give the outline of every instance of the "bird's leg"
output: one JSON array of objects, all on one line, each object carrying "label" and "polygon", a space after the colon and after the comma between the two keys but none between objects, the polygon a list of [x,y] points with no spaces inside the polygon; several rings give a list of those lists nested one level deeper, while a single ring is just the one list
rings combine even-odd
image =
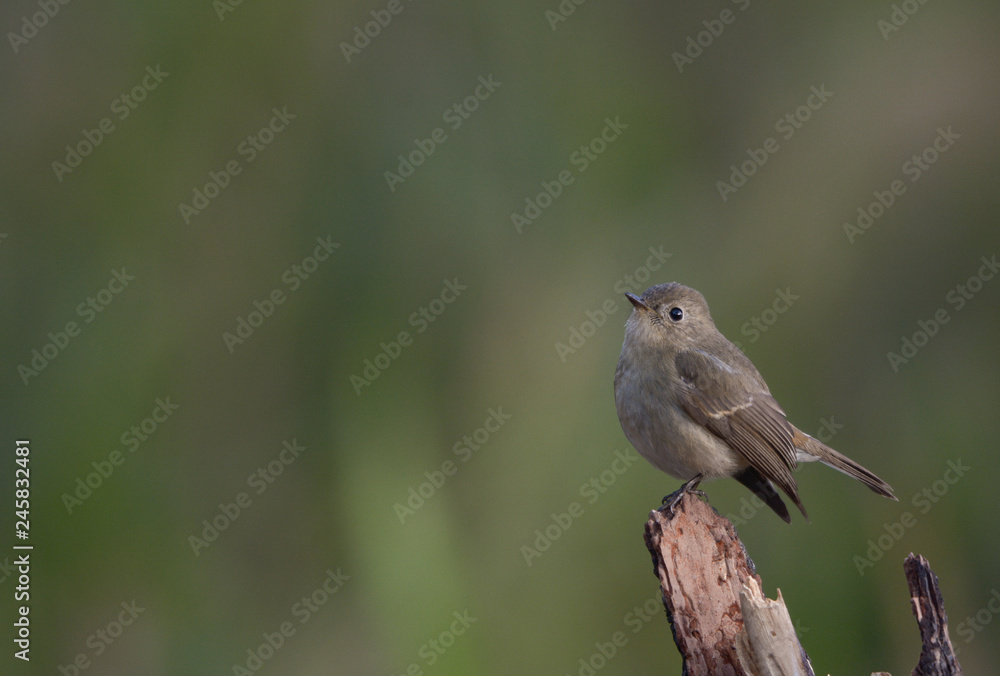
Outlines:
[{"label": "bird's leg", "polygon": [[671,518],[674,516],[674,510],[686,494],[690,493],[707,498],[706,494],[702,491],[697,489],[697,487],[704,476],[700,473],[684,483],[677,491],[664,497],[661,506],[658,511],[664,513]]}]

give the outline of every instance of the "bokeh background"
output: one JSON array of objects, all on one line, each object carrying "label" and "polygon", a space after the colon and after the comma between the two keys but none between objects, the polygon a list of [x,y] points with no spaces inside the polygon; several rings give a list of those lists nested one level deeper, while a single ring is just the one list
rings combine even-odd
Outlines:
[{"label": "bokeh background", "polygon": [[[999,277],[982,262],[998,255],[998,7],[993,3],[574,3],[288,2],[50,3],[3,3],[1,242],[4,334],[2,540],[12,546],[14,439],[31,439],[32,661],[12,658],[13,552],[0,554],[6,674],[583,674],[677,673],[680,667],[641,534],[648,511],[680,483],[639,460],[614,473],[616,454],[633,455],[616,419],[611,385],[628,309],[621,292],[676,279],[704,292],[719,328],[752,357],[793,422],[810,433],[836,430],[830,443],[892,483],[901,502],[886,501],[826,467],[807,465],[797,475],[812,523],[756,510],[736,481],[708,484],[712,505],[733,516],[771,596],[780,588],[818,673],[910,672],[920,646],[901,565],[910,550],[927,556],[941,581],[954,639],[967,674],[1000,669],[1000,544],[997,539]],[[778,148],[724,199],[718,186],[771,137]],[[239,170],[195,216],[180,208],[234,160]],[[276,288],[284,298],[242,343],[225,341]],[[54,168],[105,119],[115,126],[68,172]],[[527,224],[513,222],[564,170],[572,181]],[[79,330],[36,375],[23,370],[71,321]],[[864,230],[858,216],[898,179],[906,190]],[[401,183],[386,178],[438,129],[433,151]],[[178,407],[137,444],[128,430],[154,414],[158,399]],[[603,662],[594,656],[618,631],[628,640]],[[906,363],[889,363],[906,338],[921,345]],[[338,245],[324,262],[309,263],[319,239]],[[207,546],[192,546],[213,520],[225,527]],[[943,310],[948,320],[922,338],[919,324]],[[117,294],[106,289],[121,268],[135,278]],[[583,513],[567,527],[553,526],[574,502]],[[306,449],[282,465],[283,441]],[[123,93],[141,99],[122,120]],[[927,151],[925,170],[904,166]],[[278,110],[287,120],[260,135]]]}]

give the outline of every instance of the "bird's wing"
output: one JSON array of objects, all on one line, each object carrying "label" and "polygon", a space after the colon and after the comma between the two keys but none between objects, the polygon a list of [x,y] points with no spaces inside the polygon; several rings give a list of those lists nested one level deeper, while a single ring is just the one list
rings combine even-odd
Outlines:
[{"label": "bird's wing", "polygon": [[795,503],[805,517],[805,512],[797,494],[797,486],[791,471],[796,467],[796,452],[793,442],[795,431],[775,399],[766,392],[750,389],[740,381],[737,372],[721,360],[700,350],[683,350],[675,357],[675,366],[681,379],[680,396],[681,406],[692,419],[710,431],[743,457],[764,478],[775,482]]}]

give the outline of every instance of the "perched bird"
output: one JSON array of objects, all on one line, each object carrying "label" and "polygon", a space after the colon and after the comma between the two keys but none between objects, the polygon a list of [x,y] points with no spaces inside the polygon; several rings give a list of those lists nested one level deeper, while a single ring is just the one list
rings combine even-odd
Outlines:
[{"label": "perched bird", "polygon": [[808,520],[792,473],[798,463],[817,460],[858,480],[880,495],[896,500],[891,487],[867,469],[791,425],[752,362],[716,329],[703,294],[675,282],[651,287],[639,297],[625,293],[634,308],[625,325],[625,337],[614,380],[616,407],[623,431],[639,453],[658,469],[686,482],[679,491],[665,498],[663,508],[670,513],[686,492],[695,490],[701,480],[732,476],[750,489],[785,521],[790,522],[788,510],[772,484],[779,486]]}]

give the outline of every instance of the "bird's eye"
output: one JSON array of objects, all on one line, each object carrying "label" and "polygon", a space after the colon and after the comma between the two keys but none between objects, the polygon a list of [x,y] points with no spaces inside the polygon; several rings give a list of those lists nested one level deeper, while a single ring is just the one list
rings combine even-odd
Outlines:
[{"label": "bird's eye", "polygon": [[682,309],[678,307],[674,307],[668,313],[671,320],[675,322],[679,321],[683,318],[684,314]]}]

